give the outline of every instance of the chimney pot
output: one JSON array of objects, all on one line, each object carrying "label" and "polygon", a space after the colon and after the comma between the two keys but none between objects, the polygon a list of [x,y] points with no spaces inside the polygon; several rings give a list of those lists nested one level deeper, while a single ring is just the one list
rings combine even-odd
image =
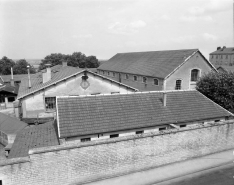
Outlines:
[{"label": "chimney pot", "polygon": [[167,101],[167,93],[165,92],[163,92],[163,106],[166,107]]}]

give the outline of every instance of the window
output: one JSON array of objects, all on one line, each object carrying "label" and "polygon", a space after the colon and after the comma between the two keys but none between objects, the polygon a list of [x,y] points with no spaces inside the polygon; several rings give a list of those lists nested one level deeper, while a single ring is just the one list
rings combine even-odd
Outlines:
[{"label": "window", "polygon": [[105,71],[103,71],[103,76],[105,73]]},{"label": "window", "polygon": [[113,77],[115,77],[115,73],[113,71]]},{"label": "window", "polygon": [[158,79],[154,79],[154,85],[159,85],[159,83]]},{"label": "window", "polygon": [[111,92],[111,94],[120,94],[120,92]]},{"label": "window", "polygon": [[136,131],[136,134],[140,134],[144,133],[144,131]]},{"label": "window", "polygon": [[8,102],[14,102],[15,101],[15,97],[8,97]]},{"label": "window", "polygon": [[119,134],[113,134],[109,136],[111,137],[110,138],[120,137],[119,136]]},{"label": "window", "polygon": [[110,73],[110,72],[108,71],[107,73],[109,77]]},{"label": "window", "polygon": [[142,78],[143,83],[147,83],[147,78],[145,77]]},{"label": "window", "polygon": [[228,55],[226,55],[226,59],[228,59]]},{"label": "window", "polygon": [[166,127],[162,127],[158,129],[160,130],[158,131],[166,130]]},{"label": "window", "polygon": [[191,81],[195,82],[198,81],[199,75],[199,70],[197,69],[193,69],[191,72]]},{"label": "window", "polygon": [[125,79],[129,79],[129,75],[127,73],[125,76]]},{"label": "window", "polygon": [[182,124],[184,125],[180,125],[180,128],[186,127],[186,124]]},{"label": "window", "polygon": [[136,80],[137,82],[137,76],[133,76],[135,82]]},{"label": "window", "polygon": [[90,95],[98,95],[102,94],[98,92],[97,93],[93,93]]},{"label": "window", "polygon": [[181,82],[183,81],[179,80],[176,80],[175,90],[180,90],[181,88]]},{"label": "window", "polygon": [[51,110],[55,110],[56,106],[56,98],[54,97],[45,97],[45,107],[47,111]]},{"label": "window", "polygon": [[83,138],[82,137],[81,142],[84,142],[91,141],[91,138]]}]

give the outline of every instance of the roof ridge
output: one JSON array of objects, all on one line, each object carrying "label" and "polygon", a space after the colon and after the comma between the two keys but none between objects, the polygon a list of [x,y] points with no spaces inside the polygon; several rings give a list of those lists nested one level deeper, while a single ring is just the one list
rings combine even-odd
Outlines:
[{"label": "roof ridge", "polygon": [[196,50],[200,50],[197,48],[193,48],[195,49],[182,49],[168,50],[164,50],[150,51],[144,51],[140,52],[142,51],[131,52],[127,52],[121,53],[123,52],[120,53],[116,53],[118,54],[122,54],[135,53],[143,53],[156,52],[161,52],[174,51],[183,51]]}]

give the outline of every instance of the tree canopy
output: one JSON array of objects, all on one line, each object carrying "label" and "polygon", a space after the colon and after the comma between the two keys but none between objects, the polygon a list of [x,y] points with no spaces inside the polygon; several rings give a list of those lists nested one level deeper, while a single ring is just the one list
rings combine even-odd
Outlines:
[{"label": "tree canopy", "polygon": [[45,64],[51,64],[51,66],[56,66],[54,65],[62,64],[63,61],[66,61],[68,66],[78,67],[83,68],[87,67],[88,68],[96,68],[99,66],[99,62],[95,56],[88,56],[88,57],[84,54],[80,52],[74,52],[73,54],[69,55],[67,55],[59,53],[54,53],[49,55],[44,58],[40,64],[39,69],[40,70],[46,68]]},{"label": "tree canopy", "polygon": [[210,99],[226,109],[233,113],[234,113],[234,74],[233,72],[229,72],[219,73],[212,72],[205,75],[197,82],[197,84],[196,89]]},{"label": "tree canopy", "polygon": [[5,56],[1,59],[0,60],[0,74],[3,75],[7,75],[11,74],[11,66],[13,69],[13,73],[16,74],[26,74],[27,72],[27,66],[30,66],[30,71],[31,73],[35,73],[36,72],[34,68],[24,59],[19,60],[15,62],[11,59],[10,59]]}]

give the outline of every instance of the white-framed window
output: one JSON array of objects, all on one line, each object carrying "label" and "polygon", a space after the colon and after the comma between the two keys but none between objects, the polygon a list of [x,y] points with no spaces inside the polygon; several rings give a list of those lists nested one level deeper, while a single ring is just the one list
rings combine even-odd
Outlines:
[{"label": "white-framed window", "polygon": [[125,74],[125,79],[129,80],[127,79],[129,79],[129,75],[127,74]]},{"label": "white-framed window", "polygon": [[46,111],[51,111],[56,109],[56,97],[45,97],[45,105]]},{"label": "white-framed window", "polygon": [[91,138],[81,138],[81,142],[84,142],[91,141]]},{"label": "white-framed window", "polygon": [[143,77],[142,80],[143,83],[147,83],[147,77]]},{"label": "white-framed window", "polygon": [[159,85],[159,80],[155,78],[154,80],[153,78],[153,84],[155,85]]},{"label": "white-framed window", "polygon": [[175,90],[180,90],[181,88],[181,86],[182,80],[178,79],[177,81],[176,79]]},{"label": "white-framed window", "polygon": [[135,74],[133,77],[134,82],[135,81],[137,81],[137,76]]},{"label": "white-framed window", "polygon": [[191,72],[191,81],[194,82],[198,81],[199,77],[200,70],[198,69],[192,69]]}]

